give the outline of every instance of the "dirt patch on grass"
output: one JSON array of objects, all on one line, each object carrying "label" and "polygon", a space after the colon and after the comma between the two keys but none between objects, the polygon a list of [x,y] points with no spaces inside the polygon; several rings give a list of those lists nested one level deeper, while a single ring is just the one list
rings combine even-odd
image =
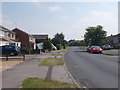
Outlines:
[{"label": "dirt patch on grass", "polygon": [[0,72],[3,71],[4,71],[13,67],[16,66],[16,65],[21,63],[25,61],[0,61]]}]

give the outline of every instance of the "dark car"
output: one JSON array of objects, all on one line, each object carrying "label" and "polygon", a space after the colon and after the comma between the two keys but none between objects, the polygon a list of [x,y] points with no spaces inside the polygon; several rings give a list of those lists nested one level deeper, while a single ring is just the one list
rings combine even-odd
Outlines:
[{"label": "dark car", "polygon": [[110,45],[108,44],[104,45],[103,45],[102,49],[107,50],[108,50],[112,49]]},{"label": "dark car", "polygon": [[17,55],[21,52],[20,51],[19,47],[18,47],[14,45],[3,45],[5,46],[0,46],[0,53],[4,55],[5,54],[11,55],[9,56]]},{"label": "dark car", "polygon": [[90,51],[91,46],[87,46],[87,48],[86,48],[89,53]]},{"label": "dark car", "polygon": [[92,53],[102,53],[102,48],[99,46],[91,46],[90,51]]}]

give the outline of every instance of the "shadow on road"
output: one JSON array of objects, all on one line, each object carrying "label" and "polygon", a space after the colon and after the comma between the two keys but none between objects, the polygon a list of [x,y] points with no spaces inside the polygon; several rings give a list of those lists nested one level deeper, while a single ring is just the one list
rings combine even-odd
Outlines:
[{"label": "shadow on road", "polygon": [[78,50],[73,52],[80,53],[81,52],[91,54],[100,54],[98,53],[91,53],[85,50]]},{"label": "shadow on road", "polygon": [[79,50],[77,51],[73,51],[76,52],[86,52],[89,53],[87,51],[83,50]]}]

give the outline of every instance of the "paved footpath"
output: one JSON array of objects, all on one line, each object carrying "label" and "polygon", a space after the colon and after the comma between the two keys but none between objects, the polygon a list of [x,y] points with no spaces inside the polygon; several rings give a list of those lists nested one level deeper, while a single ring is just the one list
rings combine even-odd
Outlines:
[{"label": "paved footpath", "polygon": [[2,72],[2,88],[19,88],[22,83],[23,80],[30,77],[36,77],[44,79],[48,79],[60,81],[69,83],[73,83],[66,71],[65,67],[63,66],[56,66],[52,67],[44,66],[38,66],[38,63],[39,65],[41,59],[46,58],[51,56],[48,54],[44,54],[46,55],[41,55],[37,56],[39,55],[34,56],[34,58],[26,60],[25,62],[19,64],[12,68]]}]

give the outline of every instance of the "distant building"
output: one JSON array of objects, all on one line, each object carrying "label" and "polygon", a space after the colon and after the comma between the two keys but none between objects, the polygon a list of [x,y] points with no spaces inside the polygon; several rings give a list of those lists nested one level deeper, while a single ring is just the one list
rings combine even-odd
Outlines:
[{"label": "distant building", "polygon": [[17,39],[20,43],[21,41],[21,48],[24,49],[35,49],[36,48],[35,39],[33,36],[17,28],[13,29],[12,31],[16,33],[16,41]]},{"label": "distant building", "polygon": [[32,35],[35,39],[36,43],[40,43],[44,41],[44,40],[48,38],[48,35],[43,35],[39,34],[39,35],[34,34]]},{"label": "distant building", "polygon": [[16,33],[0,25],[0,46],[5,45],[15,45],[20,47],[20,45],[21,43],[15,40],[17,39],[14,37],[16,37]]},{"label": "distant building", "polygon": [[113,48],[119,48],[120,46],[120,33],[116,35],[113,35],[106,37],[105,42],[106,44],[110,44]]}]

